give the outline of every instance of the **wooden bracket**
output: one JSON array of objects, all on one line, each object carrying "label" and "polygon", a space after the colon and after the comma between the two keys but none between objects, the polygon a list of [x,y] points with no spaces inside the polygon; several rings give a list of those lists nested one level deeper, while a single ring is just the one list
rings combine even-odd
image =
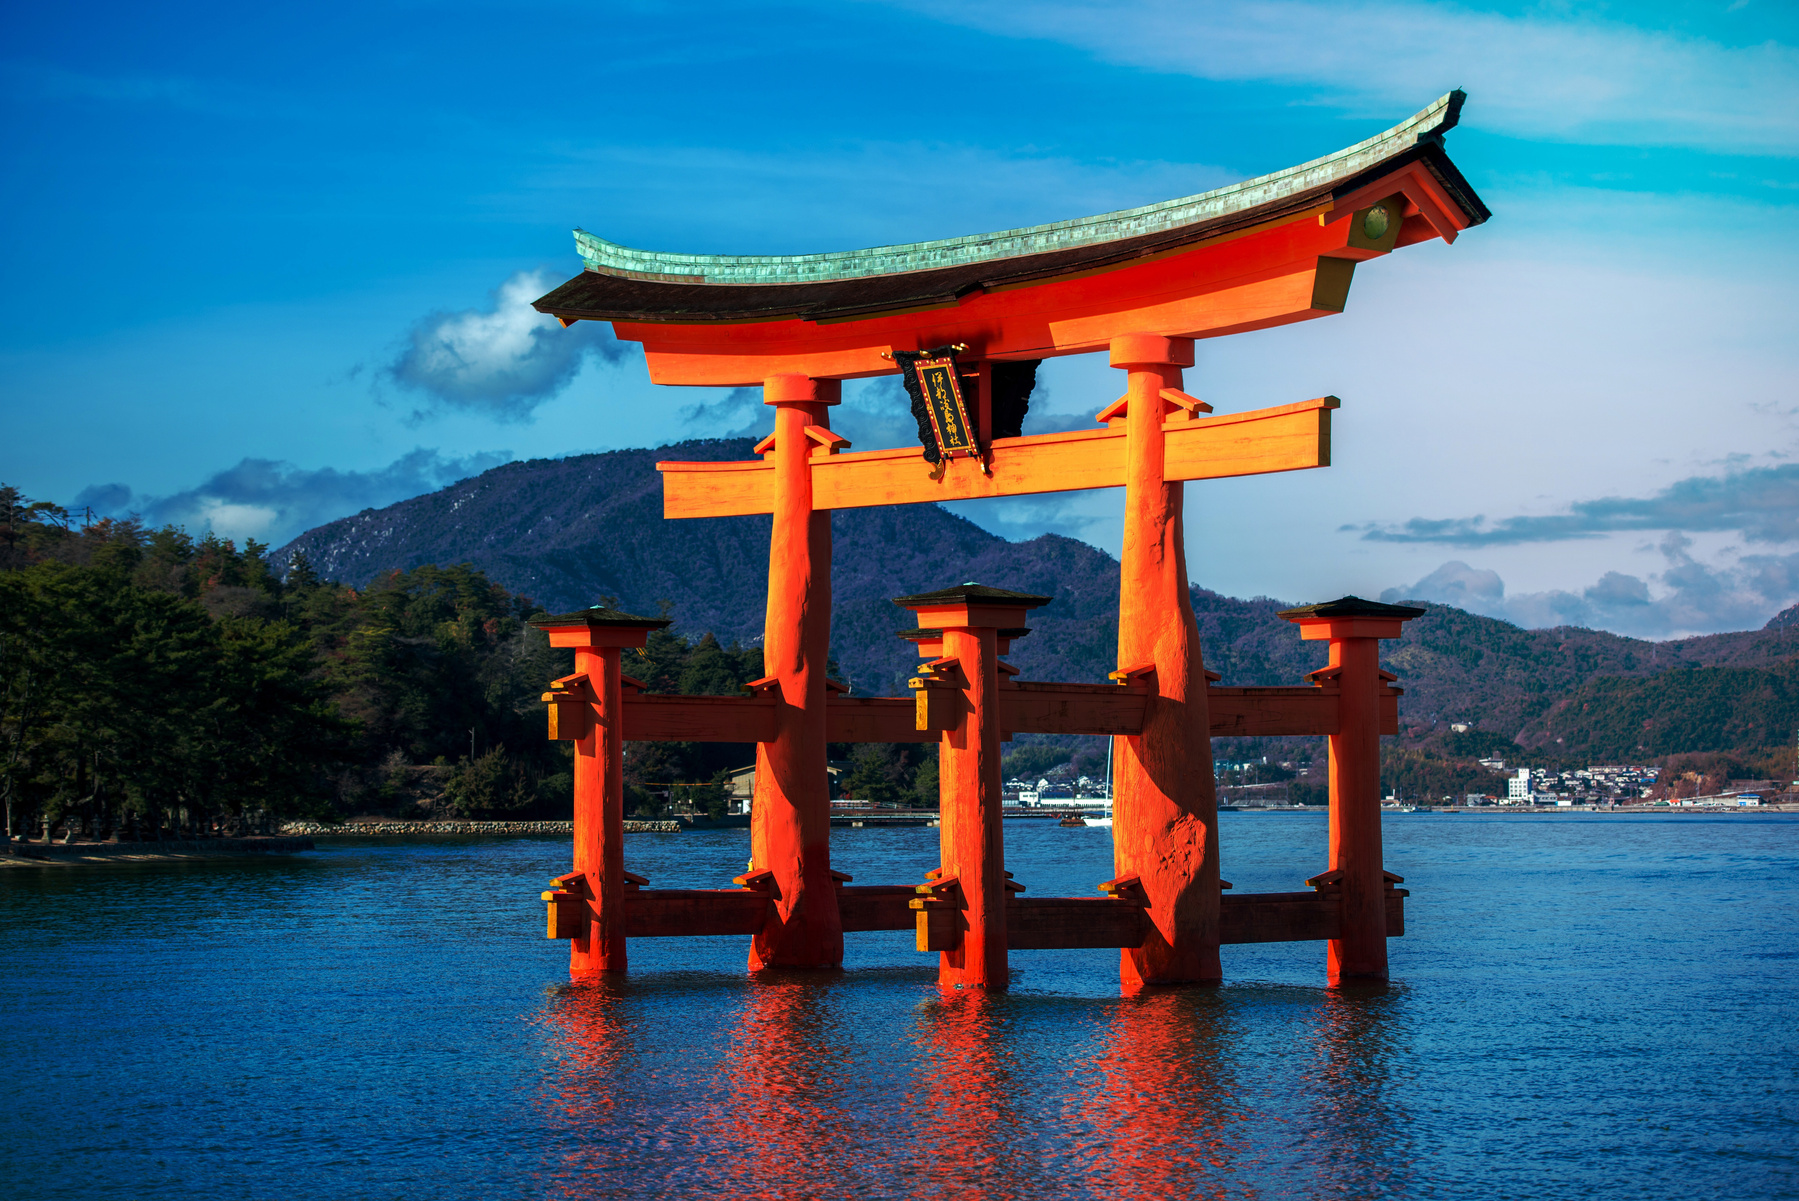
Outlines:
[{"label": "wooden bracket", "polygon": [[630,689],[640,693],[648,692],[648,685],[642,681],[630,676],[621,673],[620,678],[621,691],[625,689]]},{"label": "wooden bracket", "polygon": [[551,940],[587,938],[589,917],[588,898],[584,891],[580,892],[559,889],[541,893],[541,899],[547,903],[546,937]]},{"label": "wooden bracket", "polygon": [[[1171,407],[1163,413],[1185,411],[1188,420],[1195,420],[1202,414],[1208,414],[1214,411],[1213,406],[1178,389],[1164,388],[1159,391],[1159,398]],[[1118,398],[1099,412],[1095,418],[1096,422],[1110,424],[1128,416],[1129,394]]]},{"label": "wooden bracket", "polygon": [[1116,900],[1138,903],[1147,908],[1149,904],[1140,876],[1136,874],[1127,874],[1098,884],[1098,889]]},{"label": "wooden bracket", "polygon": [[827,694],[848,695],[851,691],[851,686],[845,682],[833,679],[827,677],[825,684]]},{"label": "wooden bracket", "polygon": [[1178,389],[1164,387],[1159,394],[1161,399],[1179,410],[1186,412],[1188,420],[1196,420],[1203,414],[1211,414],[1214,410],[1213,406]]},{"label": "wooden bracket", "polygon": [[914,730],[922,732],[940,732],[955,729],[959,723],[962,697],[960,689],[948,683],[915,677],[907,682],[914,693]]},{"label": "wooden bracket", "polygon": [[590,732],[592,721],[592,706],[595,701],[594,691],[587,673],[576,673],[551,681],[540,698],[547,706],[547,736],[549,740],[581,740]]},{"label": "wooden bracket", "polygon": [[1333,891],[1339,890],[1344,872],[1340,869],[1333,869],[1307,879],[1305,883],[1320,892]]},{"label": "wooden bracket", "polygon": [[[916,886],[915,891],[922,899],[928,901],[951,902],[959,901],[960,888],[958,876],[939,876],[927,883]],[[919,907],[920,901],[913,901],[913,907]],[[942,869],[935,869],[940,873]]]},{"label": "wooden bracket", "polygon": [[765,676],[742,685],[742,690],[753,695],[771,693],[778,699],[781,697],[781,687],[778,677],[772,676]]},{"label": "wooden bracket", "polygon": [[811,453],[813,457],[836,454],[843,450],[851,448],[852,444],[849,440],[825,427],[811,424],[804,429],[807,437],[817,445],[813,447]]},{"label": "wooden bracket", "polygon": [[834,869],[830,869],[829,874],[833,880],[839,884],[847,883],[853,881],[853,875]]},{"label": "wooden bracket", "polygon": [[1317,686],[1334,685],[1339,683],[1343,668],[1339,666],[1328,666],[1306,674],[1304,678]]},{"label": "wooden bracket", "polygon": [[1118,685],[1130,688],[1135,691],[1151,694],[1157,694],[1156,666],[1152,663],[1137,666],[1108,673],[1108,678],[1113,680]]},{"label": "wooden bracket", "polygon": [[651,881],[647,878],[627,870],[621,873],[624,881],[628,884],[634,887],[641,887],[646,885]]},{"label": "wooden bracket", "polygon": [[1220,879],[1220,891],[1233,889],[1234,885],[1231,882]]},{"label": "wooden bracket", "polygon": [[1222,679],[1221,674],[1210,670],[1205,670],[1203,674],[1208,683],[1216,683]]},{"label": "wooden bracket", "polygon": [[1404,877],[1398,875],[1389,871],[1383,870],[1383,879],[1386,886],[1390,888],[1399,883],[1404,883]]},{"label": "wooden bracket", "polygon": [[744,874],[733,878],[733,883],[747,891],[765,893],[772,897],[778,897],[778,885],[773,871],[765,869]]},{"label": "wooden bracket", "polygon": [[585,889],[586,873],[582,872],[571,872],[551,879],[550,883],[553,888],[560,890],[579,891]]}]

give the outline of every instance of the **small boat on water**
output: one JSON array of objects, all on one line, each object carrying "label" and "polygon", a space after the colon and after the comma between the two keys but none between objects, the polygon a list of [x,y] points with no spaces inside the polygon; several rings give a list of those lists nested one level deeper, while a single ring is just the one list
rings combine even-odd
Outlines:
[{"label": "small boat on water", "polygon": [[1086,826],[1111,828],[1112,823],[1111,808],[1109,803],[1100,814],[1072,812],[1061,818],[1059,825],[1066,827],[1079,827]]}]

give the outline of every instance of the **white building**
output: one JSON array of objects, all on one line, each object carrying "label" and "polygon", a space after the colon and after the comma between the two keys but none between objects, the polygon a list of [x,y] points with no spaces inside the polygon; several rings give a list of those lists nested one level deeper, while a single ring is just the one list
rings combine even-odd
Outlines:
[{"label": "white building", "polygon": [[1530,768],[1519,768],[1513,777],[1508,780],[1507,803],[1514,804],[1530,804],[1532,797]]}]

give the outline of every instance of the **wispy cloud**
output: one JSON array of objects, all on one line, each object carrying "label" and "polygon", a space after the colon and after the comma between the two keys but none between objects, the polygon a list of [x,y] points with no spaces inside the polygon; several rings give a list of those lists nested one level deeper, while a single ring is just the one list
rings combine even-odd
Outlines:
[{"label": "wispy cloud", "polygon": [[90,508],[100,516],[121,516],[134,511],[154,525],[175,524],[196,534],[209,531],[234,540],[250,538],[278,545],[317,525],[369,508],[379,507],[441,488],[511,460],[508,450],[448,459],[434,450],[419,448],[375,471],[304,470],[280,461],[247,458],[193,488],[163,497],[136,495],[129,486],[117,483],[88,486],[72,501],[72,509]]},{"label": "wispy cloud", "polygon": [[913,0],[905,6],[943,20],[1010,36],[1030,36],[1068,43],[1107,60],[1221,81],[1266,81],[1313,89],[1313,101],[1368,113],[1403,111],[1454,86],[1465,86],[1478,103],[1474,117],[1483,127],[1523,136],[1785,155],[1799,150],[1799,49],[1774,42],[1735,47],[1698,37],[1585,17],[1560,17],[1542,10],[1512,17],[1448,4],[1258,0],[1196,4],[1186,0],[1026,0]]},{"label": "wispy cloud", "polygon": [[1569,513],[1543,516],[1513,516],[1490,522],[1485,516],[1441,519],[1413,518],[1397,525],[1343,526],[1344,531],[1362,530],[1362,540],[1403,543],[1432,543],[1476,547],[1591,538],[1617,532],[1677,530],[1690,532],[1735,531],[1748,542],[1779,543],[1799,540],[1799,464],[1780,464],[1735,472],[1719,477],[1688,477],[1647,498],[1608,497],[1572,503]]},{"label": "wispy cloud", "polygon": [[1647,579],[1611,570],[1581,592],[1558,590],[1508,595],[1499,573],[1457,560],[1447,562],[1413,584],[1385,590],[1382,600],[1416,599],[1451,605],[1534,629],[1566,625],[1605,629],[1641,637],[1669,637],[1760,627],[1775,613],[1799,598],[1799,554],[1743,556],[1730,563],[1705,564],[1691,555],[1692,540],[1673,531],[1659,545],[1667,567]]},{"label": "wispy cloud", "polygon": [[554,397],[572,380],[591,355],[613,362],[624,356],[627,348],[614,339],[606,322],[581,322],[566,330],[553,318],[537,312],[530,305],[558,282],[542,272],[518,272],[497,288],[489,308],[430,314],[413,327],[401,352],[385,367],[385,375],[394,382],[427,398],[427,406],[476,411],[500,420],[525,420],[538,405]]}]

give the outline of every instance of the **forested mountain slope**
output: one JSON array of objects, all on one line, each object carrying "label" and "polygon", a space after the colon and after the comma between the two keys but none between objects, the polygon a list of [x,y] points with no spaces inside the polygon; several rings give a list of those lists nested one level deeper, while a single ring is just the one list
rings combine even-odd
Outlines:
[{"label": "forested mountain slope", "polygon": [[[561,612],[613,595],[628,610],[654,614],[665,601],[681,632],[752,643],[760,639],[765,600],[768,517],[663,520],[657,459],[719,460],[751,457],[751,439],[725,439],[510,464],[425,496],[320,526],[275,553],[278,564],[300,551],[320,575],[360,586],[390,570],[468,562],[505,587]],[[1056,602],[1032,613],[1033,635],[1017,643],[1012,658],[1028,678],[1098,681],[1115,665],[1117,560],[1089,545],[1053,534],[1011,543],[932,504],[837,511],[833,516],[834,655],[857,693],[899,693],[914,664],[910,646],[892,636],[911,620],[890,598],[970,580],[1055,596]],[[1531,631],[1446,606],[1431,605],[1400,642],[1386,644],[1386,661],[1406,689],[1401,715],[1416,728],[1465,721],[1534,746],[1568,738],[1565,715],[1552,731],[1545,715],[1576,690],[1605,678],[1640,679],[1691,667],[1764,668],[1799,655],[1799,624],[1659,644],[1576,627]],[[1325,662],[1323,644],[1302,642],[1276,612],[1288,604],[1329,597],[1240,600],[1195,587],[1193,597],[1208,665],[1231,684],[1291,683]]]}]

